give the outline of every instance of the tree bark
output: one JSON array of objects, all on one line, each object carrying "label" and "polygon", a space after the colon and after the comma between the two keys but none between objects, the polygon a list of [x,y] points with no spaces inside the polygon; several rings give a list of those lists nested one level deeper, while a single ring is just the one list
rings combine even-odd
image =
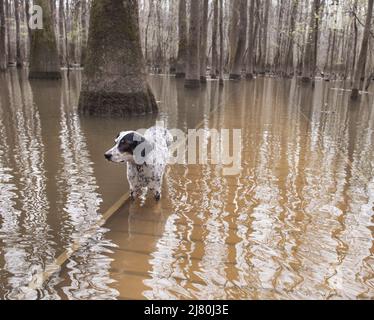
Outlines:
[{"label": "tree bark", "polygon": [[243,59],[245,51],[246,42],[247,26],[247,0],[240,0],[239,7],[239,26],[236,49],[233,58],[233,62],[231,66],[230,79],[236,80],[240,80],[243,66]]},{"label": "tree bark", "polygon": [[313,3],[310,15],[308,34],[305,47],[303,63],[302,82],[309,82],[315,76],[316,66],[316,51],[318,39],[319,19],[320,0],[313,0]]},{"label": "tree bark", "polygon": [[202,83],[206,83],[206,56],[207,44],[208,22],[208,0],[203,0],[202,17],[201,25],[200,50],[200,80]]},{"label": "tree bark", "polygon": [[59,56],[60,64],[63,68],[67,66],[67,56],[66,39],[65,10],[64,0],[59,0]]},{"label": "tree bark", "polygon": [[6,6],[7,10],[8,30],[8,65],[14,67],[17,65],[16,52],[17,52],[16,35],[16,26],[15,11],[14,2],[8,0]]},{"label": "tree bark", "polygon": [[285,64],[285,76],[288,77],[293,76],[294,72],[294,36],[298,6],[298,0],[291,0],[292,4],[292,7],[290,17],[290,25],[288,33],[287,49],[286,53]]},{"label": "tree bark", "polygon": [[249,25],[247,37],[247,44],[248,48],[246,66],[246,79],[249,80],[253,79],[254,67],[255,44],[255,36],[254,32],[255,18],[255,0],[250,0],[249,13]]},{"label": "tree bark", "polygon": [[270,0],[266,0],[263,14],[263,18],[262,33],[263,37],[262,39],[260,38],[262,46],[260,58],[260,72],[264,74],[266,73],[267,56],[268,44],[268,26],[269,16],[270,4]]},{"label": "tree bark", "polygon": [[179,0],[178,17],[178,51],[176,69],[176,78],[184,78],[186,71],[186,67],[187,45],[188,47],[187,38],[187,28],[186,5],[186,0]]},{"label": "tree bark", "polygon": [[218,74],[218,60],[217,43],[217,39],[218,31],[217,33],[218,25],[218,0],[213,0],[213,15],[212,36],[212,58],[211,73],[211,77],[212,79],[216,79]]},{"label": "tree bark", "polygon": [[35,78],[44,79],[61,79],[61,72],[58,57],[57,43],[56,41],[53,21],[52,17],[51,4],[49,0],[35,0],[33,4],[39,5],[43,11],[43,29],[32,30],[31,40],[30,67],[29,79]]},{"label": "tree bark", "polygon": [[189,34],[188,51],[186,68],[186,72],[185,87],[192,88],[200,87],[200,6],[199,1],[191,1],[191,5],[189,21]]},{"label": "tree bark", "polygon": [[362,42],[361,44],[361,48],[357,64],[354,78],[354,82],[352,90],[351,99],[356,100],[359,96],[359,91],[362,87],[364,81],[365,73],[365,69],[367,57],[368,45],[370,30],[373,13],[373,6],[374,0],[368,0],[368,8],[367,13]]},{"label": "tree bark", "polygon": [[157,112],[157,104],[149,86],[147,82],[144,59],[142,53],[140,41],[138,18],[138,2],[134,0],[94,0],[92,4],[86,63],[83,75],[82,90],[79,105],[80,113],[90,115],[126,116],[133,114],[141,114]]},{"label": "tree bark", "polygon": [[223,66],[224,52],[224,48],[223,29],[223,0],[219,0],[219,29],[220,43],[219,62],[219,85],[222,86],[224,85],[223,78]]},{"label": "tree bark", "polygon": [[4,0],[0,0],[0,71],[4,71],[7,70],[8,58],[7,37],[7,30],[5,6]]}]

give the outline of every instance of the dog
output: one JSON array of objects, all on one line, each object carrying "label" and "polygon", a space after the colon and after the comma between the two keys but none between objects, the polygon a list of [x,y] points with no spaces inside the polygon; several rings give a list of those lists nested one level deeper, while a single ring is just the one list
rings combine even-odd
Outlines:
[{"label": "dog", "polygon": [[104,154],[106,160],[116,163],[127,163],[127,177],[130,187],[130,197],[133,200],[142,195],[142,190],[147,187],[147,192],[152,192],[156,201],[161,200],[161,192],[164,173],[169,155],[169,148],[173,141],[173,137],[167,129],[155,126],[148,129],[143,135],[135,131],[124,131],[119,133],[115,141],[115,145]]}]

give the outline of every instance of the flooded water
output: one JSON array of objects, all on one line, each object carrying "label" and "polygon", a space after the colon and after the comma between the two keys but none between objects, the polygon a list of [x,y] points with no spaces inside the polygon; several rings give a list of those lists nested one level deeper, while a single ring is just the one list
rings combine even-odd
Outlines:
[{"label": "flooded water", "polygon": [[[79,118],[76,108],[79,93],[80,73],[65,75],[62,82],[38,81],[29,82],[25,74],[14,72],[0,75],[0,299],[311,299],[374,299],[374,144],[373,94],[363,95],[360,103],[352,104],[341,82],[316,82],[315,88],[301,86],[294,80],[259,78],[254,81],[227,82],[221,90],[216,82],[208,82],[207,86],[197,91],[185,90],[182,82],[167,76],[151,76],[150,81],[160,106],[160,115],[123,119]],[[164,120],[169,128],[192,129],[203,120],[203,128],[237,128],[242,130],[242,169],[237,176],[224,176],[220,167],[211,165],[174,165],[169,167],[165,178],[163,199],[157,204],[153,201],[126,203],[103,227],[91,232],[106,210],[128,190],[123,167],[105,162],[103,155],[119,131],[151,127],[157,119]],[[44,283],[34,276],[42,273],[62,252],[74,251],[73,242],[83,240],[84,245]]]}]

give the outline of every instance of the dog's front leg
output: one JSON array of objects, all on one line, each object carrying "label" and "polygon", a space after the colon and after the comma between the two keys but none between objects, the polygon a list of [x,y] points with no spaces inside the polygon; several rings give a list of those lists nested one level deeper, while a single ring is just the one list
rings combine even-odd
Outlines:
[{"label": "dog's front leg", "polygon": [[130,188],[130,197],[133,201],[138,197],[140,196],[142,191],[142,187],[139,180],[138,176],[138,172],[136,170],[135,166],[131,165],[133,164],[128,164],[127,172],[127,176]]}]

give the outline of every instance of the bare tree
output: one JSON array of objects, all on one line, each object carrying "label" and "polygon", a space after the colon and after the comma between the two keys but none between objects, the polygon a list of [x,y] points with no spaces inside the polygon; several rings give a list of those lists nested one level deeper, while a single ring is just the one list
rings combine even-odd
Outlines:
[{"label": "bare tree", "polygon": [[186,75],[186,67],[187,45],[187,25],[186,4],[186,0],[179,0],[178,17],[178,52],[176,72],[175,76],[178,78],[184,78]]},{"label": "bare tree", "polygon": [[317,51],[316,53],[318,39],[319,25],[319,20],[320,0],[313,0],[312,7],[310,14],[309,26],[305,48],[303,63],[303,67],[302,82],[308,82],[314,77],[316,69],[316,59]]},{"label": "bare tree", "polygon": [[216,79],[217,78],[218,70],[218,53],[217,48],[218,28],[218,0],[213,0],[213,13],[212,34],[212,41],[211,39],[212,45],[212,59],[211,70],[211,74],[210,74],[212,79]]},{"label": "bare tree", "polygon": [[359,95],[359,90],[362,88],[365,76],[365,69],[367,57],[368,46],[370,30],[373,13],[373,6],[374,0],[368,0],[368,3],[366,20],[360,52],[357,64],[355,71],[354,82],[352,90],[351,99],[358,99]]},{"label": "bare tree", "polygon": [[146,70],[140,42],[138,19],[138,2],[133,0],[93,0],[86,61],[83,77],[82,90],[79,103],[79,109],[81,113],[86,114],[127,116],[131,114],[143,114],[157,111],[157,105],[146,78]]},{"label": "bare tree", "polygon": [[0,71],[4,71],[7,69],[8,59],[7,38],[7,28],[6,19],[5,4],[6,0],[0,0]]},{"label": "bare tree", "polygon": [[191,88],[195,88],[200,86],[200,6],[199,1],[191,1],[190,15],[189,20],[189,32],[188,51],[186,68],[186,72],[185,87]]},{"label": "bare tree", "polygon": [[224,45],[223,26],[223,0],[219,0],[219,12],[220,10],[219,17],[219,29],[220,43],[219,62],[219,82],[220,86],[223,86],[224,82],[223,81],[223,69],[224,49]]},{"label": "bare tree", "polygon": [[202,7],[201,31],[200,36],[200,80],[202,83],[206,83],[207,55],[206,57],[207,44],[208,22],[208,0],[203,0]]},{"label": "bare tree", "polygon": [[246,44],[247,22],[247,8],[248,0],[240,0],[238,9],[239,11],[239,25],[237,38],[237,42],[233,54],[234,54],[230,73],[230,79],[239,80],[241,76],[243,65],[243,61],[245,50]]},{"label": "bare tree", "polygon": [[60,64],[58,58],[57,42],[56,41],[53,21],[52,17],[51,2],[48,0],[34,0],[34,3],[40,6],[43,10],[43,29],[33,30],[31,41],[30,64],[29,78],[54,79],[61,79]]}]

